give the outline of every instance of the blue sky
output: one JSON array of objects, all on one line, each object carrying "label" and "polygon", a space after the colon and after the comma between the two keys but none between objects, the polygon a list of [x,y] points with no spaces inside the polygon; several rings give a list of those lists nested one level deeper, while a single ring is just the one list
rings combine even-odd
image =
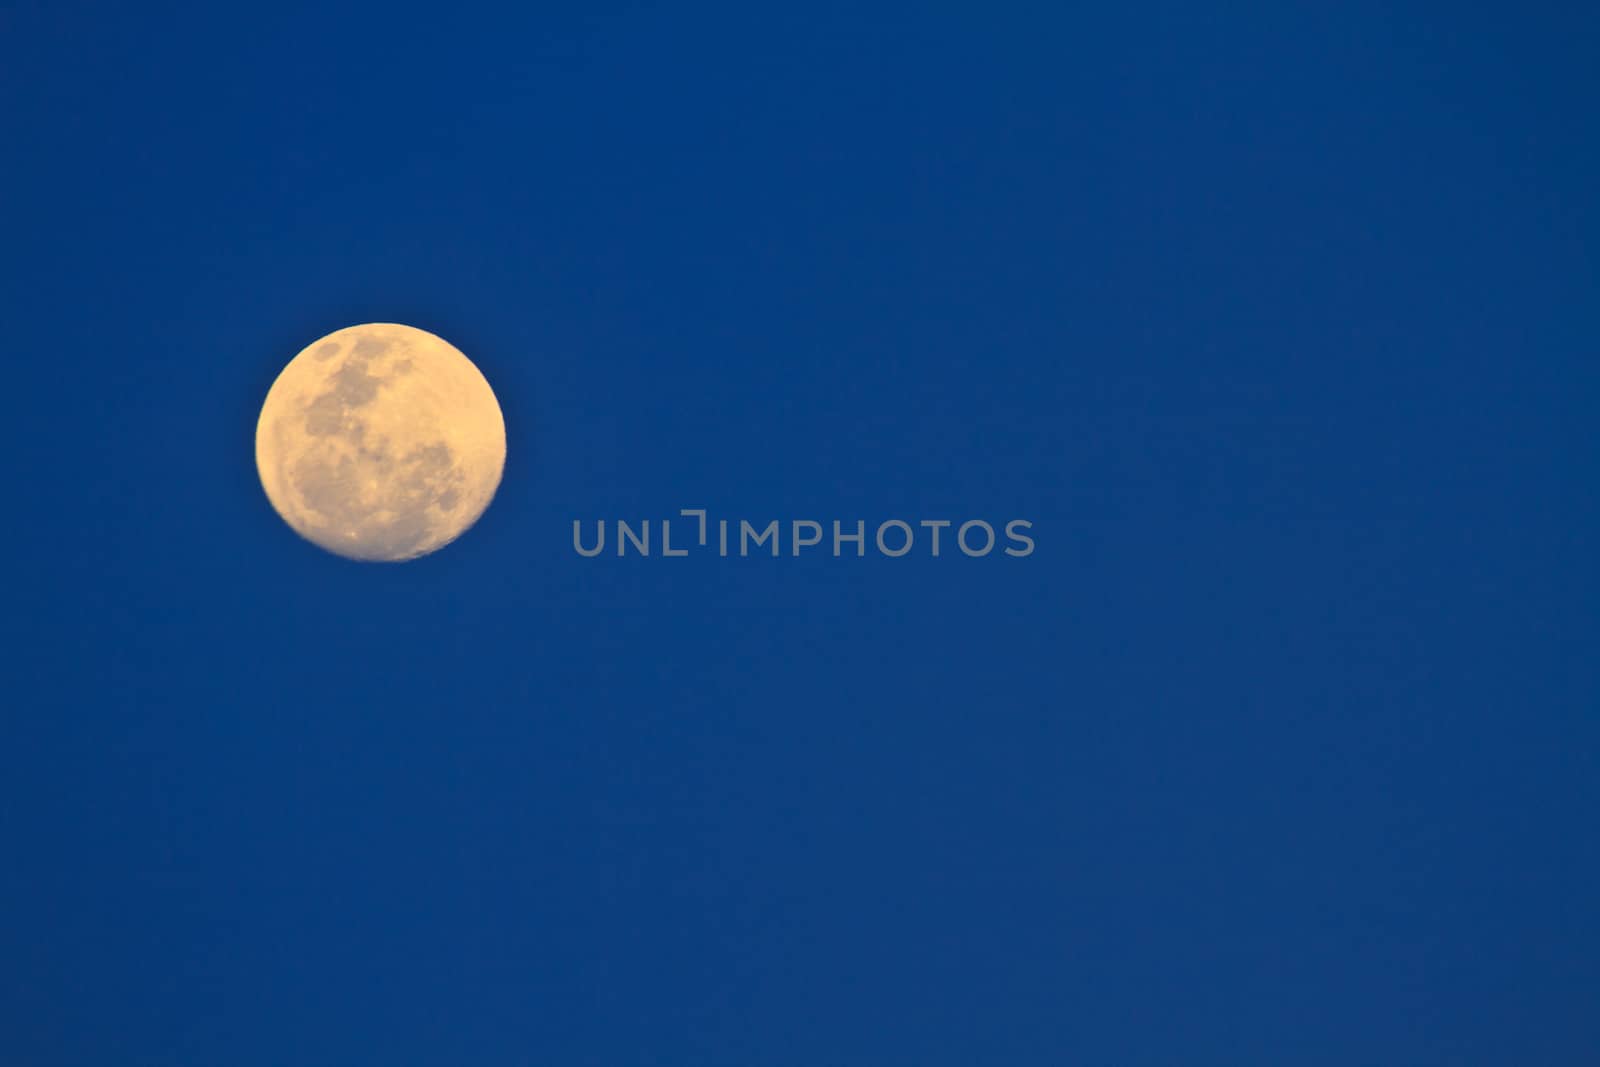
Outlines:
[{"label": "blue sky", "polygon": [[[0,1062],[24,1064],[1564,1064],[1600,1053],[1594,514],[1596,19],[1561,6],[803,5],[101,7],[13,2],[0,13],[0,188],[11,447],[4,743],[0,746]],[[510,451],[499,496],[473,531],[439,554],[397,567],[348,564],[297,539],[265,502],[251,452],[258,407],[283,363],[321,334],[361,321],[402,321],[447,337],[482,368],[504,407]],[[661,519],[689,506],[753,520],[1030,519],[1038,549],[1029,557],[581,559],[571,521]]]}]

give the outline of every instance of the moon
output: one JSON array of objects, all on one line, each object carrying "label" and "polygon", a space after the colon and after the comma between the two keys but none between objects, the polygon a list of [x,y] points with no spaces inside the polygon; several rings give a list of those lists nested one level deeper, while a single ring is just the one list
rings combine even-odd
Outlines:
[{"label": "moon", "polygon": [[428,331],[393,323],[370,323],[346,327],[314,341],[291,360],[270,388],[260,414],[255,440],[258,474],[271,506],[298,535],[331,552],[353,560],[399,562],[439,550],[470,528],[487,508],[501,480],[506,452],[505,427],[499,403],[485,378],[463,353]]}]

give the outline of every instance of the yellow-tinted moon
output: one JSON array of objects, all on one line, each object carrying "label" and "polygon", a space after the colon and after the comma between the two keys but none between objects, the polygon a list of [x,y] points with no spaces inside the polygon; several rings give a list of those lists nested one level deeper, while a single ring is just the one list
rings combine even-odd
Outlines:
[{"label": "yellow-tinted moon", "polygon": [[502,477],[506,447],[503,417],[492,389],[471,360],[432,333],[404,325],[372,322],[339,330],[312,343],[292,359],[270,388],[256,428],[256,461],[262,485],[274,509],[298,534],[333,553],[361,561],[403,561],[433,552],[457,538],[476,521],[489,504]]}]

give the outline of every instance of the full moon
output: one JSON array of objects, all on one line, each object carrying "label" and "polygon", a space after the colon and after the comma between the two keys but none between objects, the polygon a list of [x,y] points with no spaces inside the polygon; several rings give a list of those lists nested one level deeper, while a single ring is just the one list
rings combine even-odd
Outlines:
[{"label": "full moon", "polygon": [[424,330],[398,324],[370,323],[343,328],[312,343],[293,358],[270,387],[258,421],[255,443],[258,474],[274,510],[302,537],[335,554],[361,561],[405,561],[433,552],[461,536],[485,511],[501,480],[506,450],[504,421],[496,397],[478,368],[452,345]]}]

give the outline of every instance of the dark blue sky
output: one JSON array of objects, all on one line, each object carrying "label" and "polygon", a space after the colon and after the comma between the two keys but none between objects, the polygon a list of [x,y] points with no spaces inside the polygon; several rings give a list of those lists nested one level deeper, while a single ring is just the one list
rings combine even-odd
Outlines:
[{"label": "dark blue sky", "polygon": [[[1574,1064],[1600,1062],[1600,683],[1596,671],[1597,29],[1581,5],[737,5],[123,6],[10,1],[0,12],[0,291],[7,343],[6,674],[0,776],[0,1064],[403,1065]],[[504,485],[480,525],[444,552],[404,566],[351,565],[298,540],[268,507],[252,463],[256,413],[282,364],[321,333],[371,319],[426,327],[468,352],[500,394],[511,444]],[[1032,557],[579,559],[570,548],[573,518],[655,519],[695,506],[747,518],[1033,520]]]}]

